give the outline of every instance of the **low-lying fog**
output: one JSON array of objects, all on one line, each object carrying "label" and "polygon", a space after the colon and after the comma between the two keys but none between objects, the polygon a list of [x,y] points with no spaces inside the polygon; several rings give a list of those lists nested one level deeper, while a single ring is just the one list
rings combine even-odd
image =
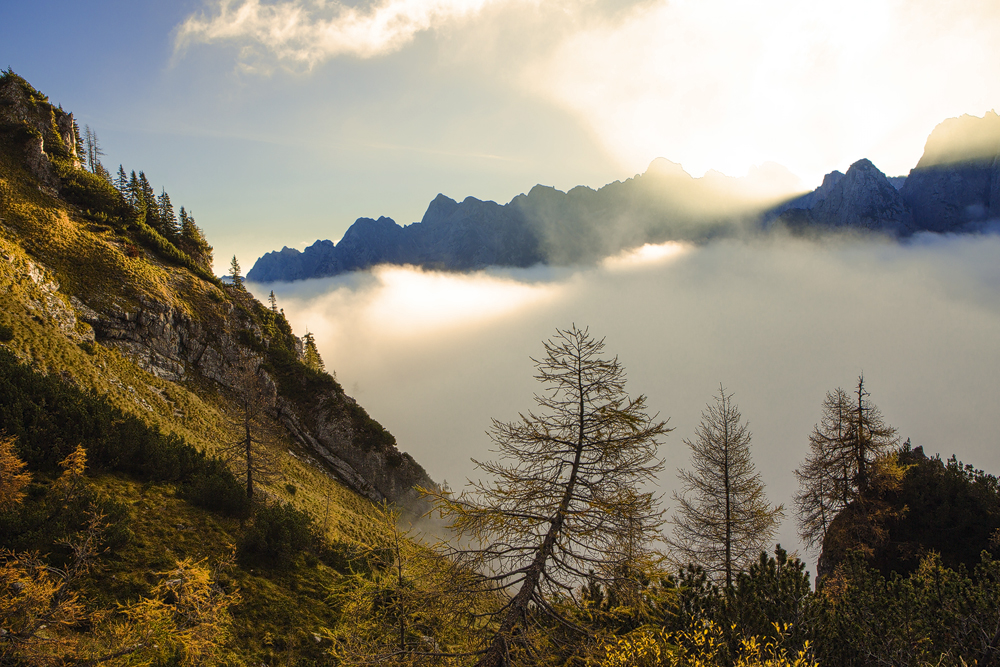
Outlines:
[{"label": "low-lying fog", "polygon": [[819,416],[825,391],[853,385],[862,371],[872,398],[892,425],[930,454],[952,455],[995,474],[1000,470],[1000,235],[955,237],[920,236],[905,244],[844,239],[817,242],[791,239],[714,242],[704,247],[656,246],[594,267],[488,271],[469,275],[431,273],[389,266],[368,273],[286,284],[249,286],[262,300],[271,288],[297,333],[313,332],[327,368],[433,477],[457,489],[477,473],[469,457],[488,458],[490,442],[485,433],[492,417],[507,421],[534,407],[533,393],[539,389],[529,357],[541,355],[543,338],[574,323],[605,339],[608,353],[617,354],[627,371],[629,394],[647,394],[649,406],[675,427],[660,451],[668,466],[659,483],[667,506],[676,483],[675,468],[688,466],[689,451],[682,440],[691,438],[705,406],[723,383],[751,425],[754,455],[772,501],[786,504],[787,515],[778,537],[785,547],[800,549],[792,507],[796,468],[807,452],[807,438]]}]

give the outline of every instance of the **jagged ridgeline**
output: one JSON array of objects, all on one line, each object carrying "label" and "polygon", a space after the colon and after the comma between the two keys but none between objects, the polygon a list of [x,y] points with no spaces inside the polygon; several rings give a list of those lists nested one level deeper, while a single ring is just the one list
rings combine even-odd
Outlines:
[{"label": "jagged ridgeline", "polygon": [[[0,597],[14,602],[0,618],[0,664],[54,664],[66,656],[116,665],[133,658],[171,664],[258,664],[282,655],[309,661],[325,659],[330,646],[323,629],[338,624],[338,608],[325,602],[339,577],[380,567],[371,559],[391,527],[373,501],[419,508],[417,486],[435,488],[422,467],[326,373],[314,347],[295,336],[279,307],[262,305],[240,285],[225,285],[211,273],[211,246],[183,206],[177,218],[165,189],[157,196],[143,172],[114,176],[101,164],[97,138],[10,69],[0,75],[0,391]],[[197,619],[179,612],[185,603],[203,610]],[[234,546],[237,566],[228,567]]]},{"label": "jagged ridgeline", "polygon": [[525,267],[537,264],[561,265],[589,263],[644,244],[677,241],[700,243],[724,236],[765,233],[777,229],[809,235],[848,231],[903,237],[919,232],[976,233],[1000,217],[1000,119],[994,111],[981,118],[966,116],[945,120],[929,136],[923,157],[908,176],[888,177],[866,158],[856,161],[846,173],[830,172],[817,190],[782,201],[750,186],[750,179],[733,179],[714,172],[694,179],[678,165],[660,157],[641,175],[594,190],[581,185],[566,192],[538,185],[504,205],[469,197],[460,203],[440,194],[431,202],[421,221],[402,227],[390,218],[358,218],[337,244],[321,239],[303,251],[287,247],[260,257],[246,276],[256,282],[288,281],[337,275],[382,264],[409,264],[437,270],[468,271],[494,266]]}]

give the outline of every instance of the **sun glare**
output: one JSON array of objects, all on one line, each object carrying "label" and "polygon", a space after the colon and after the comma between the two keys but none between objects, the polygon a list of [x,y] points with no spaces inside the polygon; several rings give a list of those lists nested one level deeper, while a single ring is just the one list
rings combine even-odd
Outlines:
[{"label": "sun glare", "polygon": [[648,265],[660,264],[684,254],[691,249],[690,244],[672,241],[661,244],[646,244],[636,249],[626,251],[603,260],[602,265],[605,269],[613,272],[624,271]]},{"label": "sun glare", "polygon": [[520,309],[557,297],[558,285],[523,283],[510,278],[479,273],[466,275],[423,271],[410,267],[382,267],[374,271],[380,285],[367,310],[366,316],[370,324],[378,329],[406,336],[462,326],[469,326],[510,314]]}]

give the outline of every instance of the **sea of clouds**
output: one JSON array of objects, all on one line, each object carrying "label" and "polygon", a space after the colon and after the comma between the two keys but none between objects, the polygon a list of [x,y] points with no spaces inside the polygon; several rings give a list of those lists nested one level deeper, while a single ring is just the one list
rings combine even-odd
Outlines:
[{"label": "sea of clouds", "polygon": [[660,449],[667,466],[658,487],[669,510],[678,468],[689,466],[688,440],[721,384],[731,393],[751,428],[754,457],[772,502],[785,504],[788,513],[777,538],[786,548],[800,549],[791,503],[797,484],[793,471],[803,459],[826,392],[839,386],[849,390],[860,374],[887,421],[929,454],[952,455],[995,474],[1000,472],[1000,428],[997,421],[1000,380],[1000,235],[951,236],[919,235],[905,243],[856,238],[724,240],[701,246],[669,244],[610,259],[597,266],[486,271],[470,274],[434,273],[406,267],[381,267],[369,272],[286,284],[248,286],[262,299],[272,289],[296,333],[313,332],[328,369],[431,475],[457,489],[479,474],[471,460],[492,457],[486,432],[493,418],[507,422],[534,408],[533,356],[541,356],[543,340],[574,323],[606,341],[608,355],[617,355],[627,371],[629,393],[647,395],[649,407],[675,427]]}]

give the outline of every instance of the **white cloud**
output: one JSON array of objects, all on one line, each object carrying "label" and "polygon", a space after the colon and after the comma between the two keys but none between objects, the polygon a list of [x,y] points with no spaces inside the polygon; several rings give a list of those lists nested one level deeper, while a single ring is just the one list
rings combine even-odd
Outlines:
[{"label": "white cloud", "polygon": [[727,0],[673,0],[636,8],[628,20],[579,31],[558,45],[550,56],[525,68],[525,85],[584,119],[600,142],[630,170],[640,170],[658,155],[680,162],[695,176],[711,168],[736,176],[767,160],[783,164],[813,185],[828,171],[867,156],[891,175],[905,172],[915,164],[927,135],[937,122],[962,113],[982,114],[1000,102],[1000,6],[994,0],[976,0],[957,4],[943,0],[845,0],[834,5],[793,0],[762,0],[750,3]]},{"label": "white cloud", "polygon": [[[658,484],[668,499],[677,482],[672,470],[690,465],[683,439],[692,437],[702,411],[721,381],[732,391],[753,432],[754,457],[772,500],[789,506],[797,484],[792,471],[803,460],[826,390],[850,386],[861,372],[888,422],[930,453],[951,454],[996,474],[1000,469],[995,422],[995,398],[1000,392],[1000,276],[995,259],[1000,249],[1000,236],[941,237],[926,235],[908,245],[855,241],[725,241],[683,250],[656,261],[578,269],[532,269],[473,274],[435,274],[399,268],[289,284],[251,286],[262,297],[272,288],[296,332],[313,331],[328,369],[334,369],[345,388],[439,481],[446,479],[457,488],[476,473],[469,459],[492,458],[485,432],[492,418],[508,420],[533,407],[532,394],[540,390],[530,358],[541,353],[541,341],[574,322],[607,339],[607,352],[618,355],[628,372],[630,394],[647,394],[649,405],[676,427],[661,452],[668,465]],[[797,544],[793,519],[783,524],[779,541],[788,548]]]},{"label": "white cloud", "polygon": [[243,45],[241,60],[250,61],[263,52],[290,66],[309,68],[337,56],[368,58],[393,52],[411,42],[417,34],[448,22],[475,14],[493,0],[384,0],[358,8],[331,0],[290,0],[269,4],[256,0],[218,0],[214,14],[210,16],[203,14],[190,16],[178,27],[175,45],[179,50],[190,43],[236,42]]}]

